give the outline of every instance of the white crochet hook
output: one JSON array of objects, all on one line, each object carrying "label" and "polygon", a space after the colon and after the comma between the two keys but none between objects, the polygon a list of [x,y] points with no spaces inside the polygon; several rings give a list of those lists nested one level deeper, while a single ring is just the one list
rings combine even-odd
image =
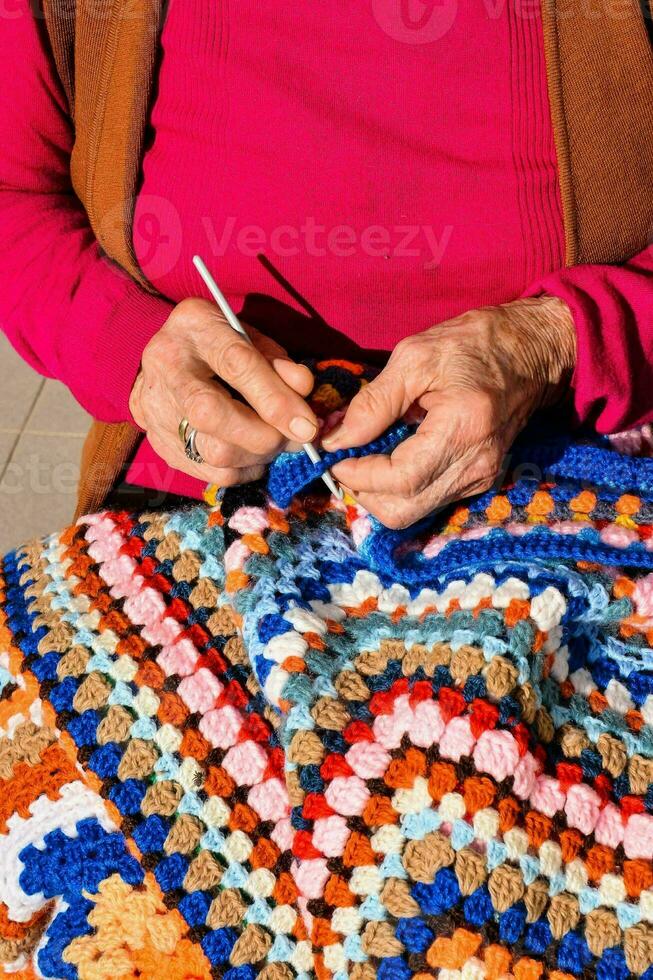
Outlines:
[{"label": "white crochet hook", "polygon": [[[252,342],[247,332],[234,313],[212,275],[201,257],[195,254],[192,261],[210,293],[231,327],[251,344]],[[343,493],[328,469],[322,475],[322,479],[330,491],[339,499],[343,499]],[[320,455],[312,443],[303,443],[303,449],[312,463],[319,463],[321,459]]]}]

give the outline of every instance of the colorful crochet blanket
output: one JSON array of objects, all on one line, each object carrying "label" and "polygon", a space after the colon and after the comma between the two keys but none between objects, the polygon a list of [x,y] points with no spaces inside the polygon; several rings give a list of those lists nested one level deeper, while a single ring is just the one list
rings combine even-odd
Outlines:
[{"label": "colorful crochet blanket", "polygon": [[[0,974],[12,978],[300,980],[427,980],[653,979],[653,459],[624,454],[605,442],[581,444],[552,439],[525,442],[514,454],[505,486],[401,533],[384,530],[351,502],[327,499],[303,455],[279,458],[267,484],[229,490],[213,503],[171,513],[105,512],[6,556],[0,587]],[[327,417],[369,377],[358,365],[323,362],[314,399]],[[386,448],[406,434],[400,426],[383,439]]]}]

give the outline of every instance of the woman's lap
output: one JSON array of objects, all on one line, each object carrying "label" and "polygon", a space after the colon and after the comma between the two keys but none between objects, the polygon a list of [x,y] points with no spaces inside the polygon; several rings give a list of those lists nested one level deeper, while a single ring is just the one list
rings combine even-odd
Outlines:
[{"label": "woman's lap", "polygon": [[[116,977],[357,980],[440,977],[444,980],[653,976],[653,630],[651,463],[594,447],[545,444],[527,450],[532,461],[550,470],[539,484],[528,476],[436,519],[417,534],[389,535],[352,505],[307,492],[281,508],[260,485],[226,492],[216,505],[140,513],[114,509],[6,556],[0,586],[0,961],[9,975],[107,980]],[[269,482],[285,493],[306,476],[303,461],[287,460]]]}]

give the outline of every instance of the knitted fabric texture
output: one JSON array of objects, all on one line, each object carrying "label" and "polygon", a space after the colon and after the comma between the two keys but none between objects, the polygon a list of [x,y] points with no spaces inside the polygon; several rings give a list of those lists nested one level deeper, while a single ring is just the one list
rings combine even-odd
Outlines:
[{"label": "knitted fabric texture", "polygon": [[[299,493],[313,474],[302,456],[282,457],[273,467],[268,483],[223,492],[214,503],[170,513],[103,512],[5,557],[0,585],[0,962],[7,977],[275,980],[404,980],[501,980],[653,977],[653,459],[622,454],[607,443],[580,445],[553,440],[515,450],[511,483],[404,532],[387,532],[353,503],[327,498],[316,483]],[[313,402],[328,421],[370,376],[357,365],[323,362]],[[620,447],[638,451],[635,434]]]}]

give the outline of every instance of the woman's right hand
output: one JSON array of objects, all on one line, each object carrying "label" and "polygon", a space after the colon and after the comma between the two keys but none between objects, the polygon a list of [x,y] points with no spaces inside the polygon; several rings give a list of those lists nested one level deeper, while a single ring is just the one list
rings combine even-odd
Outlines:
[{"label": "woman's right hand", "polygon": [[[254,329],[247,327],[252,345],[234,331],[214,305],[202,299],[187,299],[177,305],[162,328],[153,336],[143,352],[141,368],[130,395],[130,411],[135,422],[144,430],[153,449],[169,465],[203,481],[225,486],[249,482],[262,476],[266,464],[282,451],[313,440],[319,427],[315,415],[304,400],[314,386],[310,369],[291,360],[283,348]],[[185,418],[197,431],[196,448],[205,462],[198,465],[187,458],[178,432],[180,421]],[[234,399],[221,381],[240,394],[247,404]]]}]

